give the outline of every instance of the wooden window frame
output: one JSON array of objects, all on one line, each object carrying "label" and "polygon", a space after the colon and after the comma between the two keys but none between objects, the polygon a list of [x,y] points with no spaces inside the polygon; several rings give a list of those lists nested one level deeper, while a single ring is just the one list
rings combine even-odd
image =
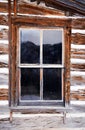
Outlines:
[{"label": "wooden window frame", "polygon": [[[44,29],[45,30],[61,30],[62,32],[62,47],[63,49],[64,45],[63,39],[64,41],[63,34],[63,29],[59,28],[55,29],[57,28],[49,28],[51,27],[47,28],[43,29],[45,28],[35,28],[31,27],[33,28],[27,27],[29,28],[24,27],[24,28],[22,27],[18,29],[18,33],[20,34],[20,29],[21,30],[22,29],[29,29],[30,31],[30,29],[34,30],[32,29],[36,30],[40,30],[40,63],[38,64],[29,64],[21,63],[20,58],[20,53],[21,55],[20,49],[21,51],[20,46],[20,35],[19,36],[19,41],[18,39],[19,43],[17,43],[18,47],[17,47],[18,49],[17,54],[18,56],[17,61],[19,57],[19,61],[16,63],[18,63],[18,67],[19,69],[24,68],[30,68],[28,69],[33,68],[37,69],[36,68],[40,69],[40,100],[21,100],[21,86],[20,82],[19,82],[20,88],[19,86],[20,92],[18,89],[19,93],[19,104],[27,104],[29,105],[32,104],[30,105],[35,104],[35,106],[38,102],[39,105],[43,105],[41,104],[45,105],[54,104],[55,102],[55,105],[60,102],[61,105],[63,102],[63,76],[64,70],[63,72],[64,66],[64,59],[63,61],[64,57],[64,51],[62,48],[62,63],[60,64],[44,64],[43,61],[43,50],[42,52],[43,48],[42,40],[41,36],[42,37],[41,35]],[[61,90],[62,96],[61,94],[62,98],[61,100],[44,100],[43,97],[43,93],[42,95],[43,91],[42,83],[43,79],[43,69],[50,69],[48,68],[57,69],[61,69],[62,71],[61,75],[62,77],[62,84],[61,88],[62,86],[62,92]],[[19,78],[18,77],[17,82],[19,81],[20,81],[20,77],[21,77],[20,75]]]},{"label": "wooden window frame", "polygon": [[[32,16],[31,18],[31,16],[24,18],[25,17],[15,16],[17,17],[12,17],[11,31],[12,31],[11,43],[11,47],[10,54],[11,55],[10,60],[11,66],[10,85],[10,103],[11,106],[20,106],[24,105],[26,106],[30,105],[34,105],[33,102],[29,103],[26,102],[20,103],[19,99],[20,87],[19,89],[20,83],[18,77],[20,77],[19,72],[20,74],[19,66],[17,66],[19,62],[20,61],[16,60],[20,58],[16,56],[19,50],[17,49],[19,44],[19,28],[24,27],[30,27],[43,28],[47,28],[51,27],[56,29],[57,28],[62,28],[64,31],[64,62],[63,70],[64,68],[63,79],[63,104],[64,106],[70,102],[70,43],[71,27],[71,20],[68,19],[52,18],[41,17],[37,16],[38,17]],[[58,103],[54,103],[51,105],[63,105],[60,102],[56,102]],[[49,105],[50,105],[50,101],[49,104],[46,103],[41,105]],[[39,102],[37,102],[36,105],[39,105]]]}]

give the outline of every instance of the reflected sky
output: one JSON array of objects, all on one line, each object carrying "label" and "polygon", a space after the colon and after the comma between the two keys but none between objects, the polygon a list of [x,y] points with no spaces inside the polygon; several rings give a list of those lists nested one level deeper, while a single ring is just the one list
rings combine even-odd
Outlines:
[{"label": "reflected sky", "polygon": [[[40,30],[34,29],[20,29],[20,36],[21,44],[23,42],[30,41],[36,44],[37,45],[39,45],[40,41],[40,34],[41,28]],[[49,30],[48,29],[44,31],[45,38],[43,42],[45,43],[43,44],[47,44],[58,43],[62,42],[62,30],[51,30],[53,29]]]}]

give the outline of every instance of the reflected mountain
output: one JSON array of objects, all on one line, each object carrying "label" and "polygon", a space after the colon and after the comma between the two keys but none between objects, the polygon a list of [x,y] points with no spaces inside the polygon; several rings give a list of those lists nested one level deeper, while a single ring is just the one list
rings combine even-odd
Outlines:
[{"label": "reflected mountain", "polygon": [[[21,63],[27,63],[31,64],[33,63],[37,64],[35,63],[40,63],[40,46],[37,45],[32,42],[28,41],[29,42],[25,42],[21,43]],[[48,44],[44,44],[43,47],[43,63],[46,64],[61,64],[62,62],[62,43],[57,43],[52,45]]]},{"label": "reflected mountain", "polygon": [[[34,68],[22,68],[21,71],[21,92],[22,100],[24,100],[26,96],[26,101],[27,100],[39,100],[40,98],[40,69]],[[50,68],[48,69],[44,68],[43,71],[43,96],[44,100],[56,100],[61,99],[62,83],[62,78],[61,73],[62,73],[61,69],[56,69]],[[40,46],[36,45],[33,43],[29,41],[27,42],[21,43],[21,63],[39,63],[40,61]],[[62,58],[62,43],[59,43],[51,45],[49,44],[44,44],[43,47],[43,63],[46,64],[61,64]]]}]

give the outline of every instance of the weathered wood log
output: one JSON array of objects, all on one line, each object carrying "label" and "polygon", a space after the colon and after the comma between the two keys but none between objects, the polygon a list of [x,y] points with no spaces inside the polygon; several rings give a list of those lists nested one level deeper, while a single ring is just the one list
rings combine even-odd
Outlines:
[{"label": "weathered wood log", "polygon": [[1,29],[0,32],[0,40],[8,40],[8,30],[6,29]]},{"label": "weathered wood log", "polygon": [[70,78],[71,84],[72,86],[79,85],[84,85],[85,83],[85,77],[83,76],[79,76],[75,75],[77,76],[71,76],[71,80]]},{"label": "weathered wood log", "polygon": [[78,55],[85,55],[85,49],[75,49],[71,48],[71,55],[75,55],[73,54]]},{"label": "weathered wood log", "polygon": [[63,16],[64,14],[65,13],[58,10],[54,10],[54,9],[41,6],[39,6],[31,4],[25,3],[20,3],[22,4],[18,4],[18,13],[26,14],[30,14],[41,15],[58,15]]},{"label": "weathered wood log", "polygon": [[0,2],[0,12],[5,13],[9,12],[8,11],[8,3],[2,2]]},{"label": "weathered wood log", "polygon": [[84,71],[85,69],[85,64],[71,64],[71,70],[79,70]]},{"label": "weathered wood log", "polygon": [[85,77],[83,76],[72,76],[71,79],[73,80],[77,80],[81,82],[84,82],[85,84]]},{"label": "weathered wood log", "polygon": [[85,55],[79,55],[75,54],[77,55],[71,55],[71,58],[80,59],[85,59]]},{"label": "weathered wood log", "polygon": [[6,67],[7,69],[8,65],[8,64],[0,62],[0,68],[2,68]]},{"label": "weathered wood log", "polygon": [[76,18],[78,19],[73,19],[72,22],[72,28],[77,29],[81,29],[85,30],[85,18],[80,19]]},{"label": "weathered wood log", "polygon": [[6,15],[0,15],[0,25],[8,25],[8,16]]},{"label": "weathered wood log", "polygon": [[12,17],[12,23],[14,24],[21,25],[25,25],[23,26],[27,25],[32,27],[36,26],[37,27],[41,26],[42,27],[58,27],[56,26],[61,27],[67,26],[68,27],[69,27],[71,23],[71,19],[67,19],[63,18],[62,19],[58,18],[42,17],[36,16],[24,16],[20,17],[22,16],[18,16],[16,17]]},{"label": "weathered wood log", "polygon": [[84,100],[85,102],[85,88],[84,90],[72,91],[71,94],[71,100]]},{"label": "weathered wood log", "polygon": [[2,44],[4,43],[0,44],[0,54],[8,54],[8,44]]},{"label": "weathered wood log", "polygon": [[72,34],[71,39],[71,43],[79,45],[85,45],[85,34],[75,33],[77,34]]},{"label": "weathered wood log", "polygon": [[8,89],[0,89],[0,100],[8,100]]},{"label": "weathered wood log", "polygon": [[[65,12],[58,10],[54,9],[45,7],[46,6],[42,6],[34,5],[30,3],[31,4],[23,2],[19,2],[18,5],[18,13],[25,14],[30,14],[43,15],[49,14],[54,15],[62,15],[63,17],[64,13]],[[1,2],[0,5],[0,12],[5,13],[9,12],[8,11],[8,3]],[[13,5],[12,4],[11,8],[12,6],[11,11],[13,14]]]},{"label": "weathered wood log", "polygon": [[12,17],[12,23],[19,24],[20,22],[21,25],[25,24],[23,25],[28,25],[33,27],[33,26],[37,25],[35,26],[40,26],[38,25],[43,26],[47,26],[54,27],[52,26],[56,27],[54,26],[63,27],[66,23],[66,26],[70,27],[70,26],[74,29],[84,29],[85,27],[85,19],[81,19],[77,18],[78,19],[64,18],[60,18],[62,19],[58,18],[54,17],[56,18],[49,17],[46,17],[42,16],[44,17],[34,16],[30,16],[32,17],[28,16],[27,17],[25,16],[21,16],[23,17],[18,16],[17,17],[13,18],[15,17]]}]

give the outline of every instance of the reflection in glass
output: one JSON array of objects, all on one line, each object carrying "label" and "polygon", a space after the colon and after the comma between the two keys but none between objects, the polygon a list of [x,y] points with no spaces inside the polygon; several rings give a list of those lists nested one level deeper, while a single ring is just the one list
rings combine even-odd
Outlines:
[{"label": "reflection in glass", "polygon": [[62,31],[60,30],[44,30],[43,33],[43,63],[48,64],[61,64],[62,62]]},{"label": "reflection in glass", "polygon": [[33,64],[31,63],[37,64],[35,63],[40,63],[40,30],[36,30],[32,29],[34,30],[25,29],[21,29],[20,32],[20,40],[21,44],[19,45],[21,45],[20,49],[21,47],[21,56],[20,54],[21,59],[21,63],[26,63]]},{"label": "reflection in glass", "polygon": [[24,100],[39,100],[40,98],[40,73],[39,69],[27,69],[23,68],[25,69],[21,69],[21,99]]},{"label": "reflection in glass", "polygon": [[44,100],[61,100],[62,98],[62,75],[61,77],[62,73],[61,75],[62,71],[61,69],[44,69],[43,72],[43,96]]}]

